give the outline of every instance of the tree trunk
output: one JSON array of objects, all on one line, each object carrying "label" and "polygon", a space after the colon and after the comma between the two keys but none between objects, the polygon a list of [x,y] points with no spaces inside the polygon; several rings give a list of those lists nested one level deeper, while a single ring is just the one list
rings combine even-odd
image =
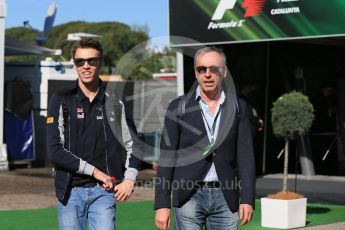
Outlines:
[{"label": "tree trunk", "polygon": [[286,137],[285,142],[284,159],[284,167],[283,184],[283,188],[282,192],[285,193],[289,192],[288,191],[287,186],[288,188],[287,184],[288,178],[288,157],[289,153],[288,155],[289,147],[289,141]]}]

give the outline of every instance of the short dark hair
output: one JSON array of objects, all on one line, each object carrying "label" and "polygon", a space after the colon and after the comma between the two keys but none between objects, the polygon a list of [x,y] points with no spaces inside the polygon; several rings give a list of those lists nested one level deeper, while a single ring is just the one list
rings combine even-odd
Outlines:
[{"label": "short dark hair", "polygon": [[71,51],[71,55],[73,60],[74,59],[77,49],[82,48],[92,48],[97,50],[98,52],[99,50],[99,58],[103,59],[103,50],[100,43],[97,41],[91,38],[82,38],[82,39],[75,43],[72,48]]}]

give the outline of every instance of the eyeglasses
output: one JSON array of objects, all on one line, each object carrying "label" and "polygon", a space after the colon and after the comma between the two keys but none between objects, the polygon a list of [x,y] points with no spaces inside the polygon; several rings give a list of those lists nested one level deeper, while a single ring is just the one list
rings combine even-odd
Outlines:
[{"label": "eyeglasses", "polygon": [[195,67],[196,72],[199,74],[205,74],[207,71],[208,68],[210,72],[214,74],[218,74],[220,73],[222,68],[223,68],[225,67],[209,66],[210,67],[202,66],[197,66],[199,67]]},{"label": "eyeglasses", "polygon": [[74,59],[74,63],[77,67],[81,67],[84,66],[85,62],[89,63],[88,64],[92,66],[96,66],[99,65],[101,58],[95,57],[91,57],[93,58],[82,59],[84,58],[78,58]]}]

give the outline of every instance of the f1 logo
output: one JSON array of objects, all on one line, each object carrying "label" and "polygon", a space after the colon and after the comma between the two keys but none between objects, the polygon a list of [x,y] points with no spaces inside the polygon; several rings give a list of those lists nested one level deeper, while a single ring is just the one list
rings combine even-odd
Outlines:
[{"label": "f1 logo", "polygon": [[233,9],[235,5],[237,0],[220,0],[220,1],[212,17],[212,20],[221,20],[223,17],[226,10]]},{"label": "f1 logo", "polygon": [[[247,9],[245,14],[243,15],[246,17],[251,17],[260,14],[263,8],[264,4],[266,0],[244,0],[242,6],[242,8],[246,8]],[[221,20],[223,17],[226,10],[233,9],[235,5],[237,0],[220,0],[220,1],[212,17],[212,20]]]}]

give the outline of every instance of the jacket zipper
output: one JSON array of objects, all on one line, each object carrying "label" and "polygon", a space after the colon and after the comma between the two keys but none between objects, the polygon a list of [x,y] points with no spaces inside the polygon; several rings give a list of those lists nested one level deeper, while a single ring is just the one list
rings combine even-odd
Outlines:
[{"label": "jacket zipper", "polygon": [[110,176],[110,174],[108,166],[108,153],[107,138],[105,124],[104,120],[105,120],[104,114],[103,111],[103,105],[102,108],[102,117],[103,117],[102,121],[104,134],[105,140],[105,146],[106,162],[106,167],[108,175]]},{"label": "jacket zipper", "polygon": [[[70,136],[71,138],[70,127],[70,113],[69,111],[68,120],[68,136],[69,138],[68,149],[71,153],[71,140]],[[63,196],[62,199],[62,201],[65,197],[67,190],[70,174],[71,173],[67,172],[67,179],[66,188]]]}]

